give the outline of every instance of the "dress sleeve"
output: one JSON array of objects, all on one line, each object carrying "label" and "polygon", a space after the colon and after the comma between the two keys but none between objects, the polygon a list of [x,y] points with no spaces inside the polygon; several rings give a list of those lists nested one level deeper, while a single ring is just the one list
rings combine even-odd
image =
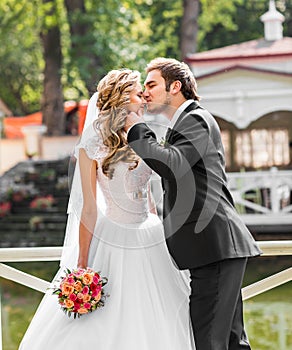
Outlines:
[{"label": "dress sleeve", "polygon": [[75,150],[74,154],[76,158],[78,158],[80,149],[84,149],[86,152],[87,156],[91,159],[95,160],[99,160],[105,157],[108,153],[108,149],[103,143],[103,141],[100,135],[95,135],[83,141],[82,142],[82,138],[79,143],[75,146]]}]

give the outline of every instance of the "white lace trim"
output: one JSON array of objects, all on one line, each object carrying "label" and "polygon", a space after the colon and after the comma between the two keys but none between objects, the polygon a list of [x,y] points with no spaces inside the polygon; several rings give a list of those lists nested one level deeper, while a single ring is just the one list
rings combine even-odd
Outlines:
[{"label": "white lace trim", "polygon": [[89,158],[95,160],[99,160],[107,156],[108,152],[108,148],[104,145],[102,139],[97,135],[88,139],[83,142],[80,142],[75,148],[75,154],[79,154],[78,153],[80,149],[84,149]]}]

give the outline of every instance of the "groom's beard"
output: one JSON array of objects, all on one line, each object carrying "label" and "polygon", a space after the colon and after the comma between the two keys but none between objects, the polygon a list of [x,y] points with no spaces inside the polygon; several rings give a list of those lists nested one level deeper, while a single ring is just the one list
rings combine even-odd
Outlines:
[{"label": "groom's beard", "polygon": [[151,114],[165,114],[168,110],[170,106],[171,100],[169,93],[167,93],[166,99],[161,103],[148,103],[147,106],[147,112]]}]

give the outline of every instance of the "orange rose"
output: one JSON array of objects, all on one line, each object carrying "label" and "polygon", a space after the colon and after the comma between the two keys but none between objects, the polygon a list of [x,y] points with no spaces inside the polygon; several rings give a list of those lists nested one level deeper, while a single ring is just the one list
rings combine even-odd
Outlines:
[{"label": "orange rose", "polygon": [[79,292],[80,291],[82,290],[82,283],[80,281],[76,281],[74,284],[74,286],[75,290]]},{"label": "orange rose", "polygon": [[92,297],[88,294],[85,294],[83,297],[83,302],[88,302],[91,298]]},{"label": "orange rose", "polygon": [[93,275],[89,273],[85,273],[83,276],[83,280],[82,278],[84,284],[88,285],[92,283],[93,279]]},{"label": "orange rose", "polygon": [[78,309],[78,313],[81,314],[83,314],[88,313],[88,309],[87,309],[83,307],[82,307]]},{"label": "orange rose", "polygon": [[95,300],[98,301],[101,299],[101,291],[95,296]]},{"label": "orange rose", "polygon": [[74,302],[71,300],[65,300],[65,302],[64,302],[67,309],[68,307],[68,309],[73,307],[74,306]]},{"label": "orange rose", "polygon": [[64,295],[68,295],[72,293],[73,293],[74,289],[73,286],[72,286],[69,284],[65,282],[65,283],[62,284],[62,288],[61,288],[63,296]]}]

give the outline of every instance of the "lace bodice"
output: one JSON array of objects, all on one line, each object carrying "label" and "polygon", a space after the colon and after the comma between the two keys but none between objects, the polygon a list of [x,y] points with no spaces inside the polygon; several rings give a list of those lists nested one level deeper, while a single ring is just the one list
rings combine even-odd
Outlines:
[{"label": "lace bodice", "polygon": [[[126,163],[121,161],[113,165],[114,172],[111,179],[103,173],[101,165],[104,158],[107,154],[107,148],[100,142],[100,138],[97,136],[89,140],[85,144],[81,146],[85,149],[87,154],[91,159],[95,159],[98,163],[97,178],[98,186],[100,189],[105,202],[105,214],[114,221],[121,223],[134,223],[144,221],[149,213],[149,207],[147,198],[149,182],[152,171],[142,160],[140,160],[138,166],[132,170],[128,169],[134,164]],[[97,204],[99,204],[100,197],[97,194]]]}]

